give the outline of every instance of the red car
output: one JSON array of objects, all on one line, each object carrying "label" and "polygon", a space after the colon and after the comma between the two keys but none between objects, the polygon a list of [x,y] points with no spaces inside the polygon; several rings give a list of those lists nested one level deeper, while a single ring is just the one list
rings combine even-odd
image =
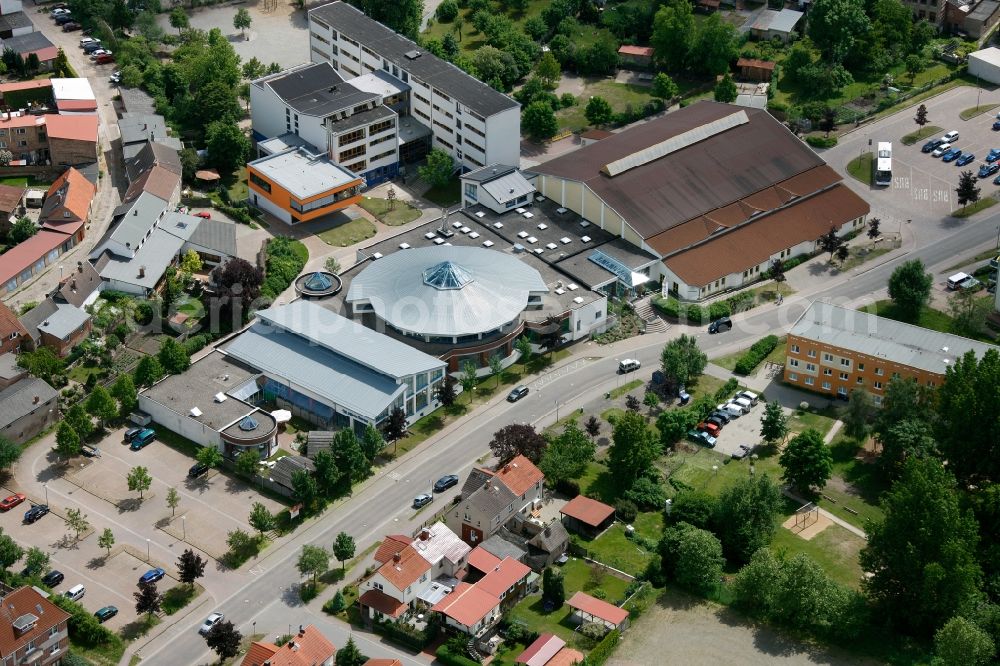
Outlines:
[{"label": "red car", "polygon": [[209,212],[205,211],[201,211],[194,214],[196,216],[200,218],[207,219],[211,219],[211,216]]},{"label": "red car", "polygon": [[24,494],[18,493],[5,498],[0,503],[0,511],[6,512],[25,501],[26,497]]},{"label": "red car", "polygon": [[706,422],[700,422],[697,427],[698,430],[706,432],[716,438],[722,430],[715,424]]},{"label": "red car", "polygon": [[99,65],[102,64],[114,63],[115,59],[114,55],[110,53],[100,54],[95,60],[95,63]]}]

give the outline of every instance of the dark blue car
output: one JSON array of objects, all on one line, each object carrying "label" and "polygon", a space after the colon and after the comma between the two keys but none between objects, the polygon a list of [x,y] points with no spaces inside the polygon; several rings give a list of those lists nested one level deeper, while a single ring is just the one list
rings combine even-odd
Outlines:
[{"label": "dark blue car", "polygon": [[951,162],[957,160],[962,154],[962,149],[953,148],[946,152],[942,157],[942,161],[947,162]]},{"label": "dark blue car", "polygon": [[142,575],[140,579],[140,583],[154,583],[162,579],[165,575],[165,571],[160,568],[154,568]]},{"label": "dark blue car", "polygon": [[993,148],[989,151],[985,159],[987,163],[992,163],[1000,159],[1000,149]]},{"label": "dark blue car", "polygon": [[961,156],[956,162],[956,166],[960,166],[959,167],[967,165],[971,163],[975,160],[975,154],[969,153]]},{"label": "dark blue car", "polygon": [[992,128],[995,132],[996,131],[1000,130],[1000,120],[998,120],[993,123]]},{"label": "dark blue car", "polygon": [[980,168],[978,174],[978,178],[985,178],[993,175],[1000,171],[1000,164],[993,163],[995,164],[983,164]]},{"label": "dark blue car", "polygon": [[944,142],[939,138],[937,139],[933,139],[924,144],[921,150],[924,153],[930,153]]}]

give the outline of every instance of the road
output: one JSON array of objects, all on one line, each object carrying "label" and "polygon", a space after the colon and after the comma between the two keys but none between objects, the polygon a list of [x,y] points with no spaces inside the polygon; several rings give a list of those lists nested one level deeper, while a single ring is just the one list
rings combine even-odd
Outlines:
[{"label": "road", "polygon": [[[492,432],[512,422],[544,424],[555,420],[557,409],[567,410],[599,404],[602,395],[617,385],[616,360],[625,356],[639,358],[646,367],[655,367],[664,341],[684,331],[695,333],[710,358],[743,348],[764,334],[787,330],[812,300],[823,298],[847,304],[874,299],[882,292],[892,270],[902,261],[920,257],[933,273],[943,271],[961,256],[994,243],[999,214],[966,223],[961,229],[927,246],[897,252],[891,260],[853,275],[845,275],[831,280],[822,288],[786,299],[783,307],[765,307],[737,317],[732,332],[717,336],[675,325],[666,335],[636,337],[605,348],[589,343],[576,347],[573,359],[529,384],[533,392],[525,399],[512,405],[499,399],[451,427],[369,481],[354,496],[295,534],[291,540],[263,556],[253,569],[257,577],[215,605],[248,633],[255,618],[270,632],[284,631],[286,624],[317,622],[316,614],[298,604],[297,595],[288,593],[301,581],[294,565],[302,544],[331,545],[337,532],[346,531],[354,536],[360,551],[387,533],[412,531],[426,515],[416,519],[409,505],[414,495],[427,489],[433,480],[446,473],[465,474],[487,450]],[[136,646],[145,663],[160,665],[209,663],[213,659],[195,629],[209,609],[201,606],[197,612],[189,612],[168,630]],[[395,649],[372,643],[371,656],[390,650],[407,664],[426,663],[426,658],[402,656]],[[278,627],[269,626],[269,618],[283,618]]]}]

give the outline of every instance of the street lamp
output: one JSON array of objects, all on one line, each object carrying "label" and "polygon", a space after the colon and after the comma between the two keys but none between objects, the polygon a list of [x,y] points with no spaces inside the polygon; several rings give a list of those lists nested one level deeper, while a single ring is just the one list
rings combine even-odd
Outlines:
[{"label": "street lamp", "polygon": [[48,493],[47,484],[43,484],[43,486],[45,493],[45,504],[48,505]]},{"label": "street lamp", "polygon": [[186,541],[186,516],[182,516],[182,522],[183,536],[183,540]]},{"label": "street lamp", "polygon": [[558,400],[559,399],[555,400],[554,400],[556,415],[556,421],[558,424],[559,418],[559,410],[560,404]]},{"label": "street lamp", "polygon": [[147,564],[150,560],[150,539],[148,538],[146,539],[147,549]]},{"label": "street lamp", "polygon": [[256,620],[252,621],[252,636],[255,636],[256,634]]}]

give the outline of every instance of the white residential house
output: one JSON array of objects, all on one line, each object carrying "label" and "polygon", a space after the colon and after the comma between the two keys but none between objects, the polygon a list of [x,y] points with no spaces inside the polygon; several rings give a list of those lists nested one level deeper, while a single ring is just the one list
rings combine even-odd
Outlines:
[{"label": "white residential house", "polygon": [[384,618],[397,619],[411,609],[421,594],[432,583],[431,564],[419,554],[417,550],[410,545],[406,545],[389,559],[373,574],[361,584],[359,602],[362,608],[362,616],[375,620]]},{"label": "white residential house", "polygon": [[420,140],[420,126],[425,126],[433,135],[432,147],[443,149],[453,156],[461,170],[477,169],[490,164],[519,164],[520,105],[514,100],[467,74],[454,65],[434,56],[412,41],[401,36],[347,3],[338,1],[313,8],[309,13],[310,59],[316,63],[330,62],[344,78],[351,79],[380,71],[396,79],[409,88],[398,110],[401,115],[401,152],[405,153],[408,143]]}]

